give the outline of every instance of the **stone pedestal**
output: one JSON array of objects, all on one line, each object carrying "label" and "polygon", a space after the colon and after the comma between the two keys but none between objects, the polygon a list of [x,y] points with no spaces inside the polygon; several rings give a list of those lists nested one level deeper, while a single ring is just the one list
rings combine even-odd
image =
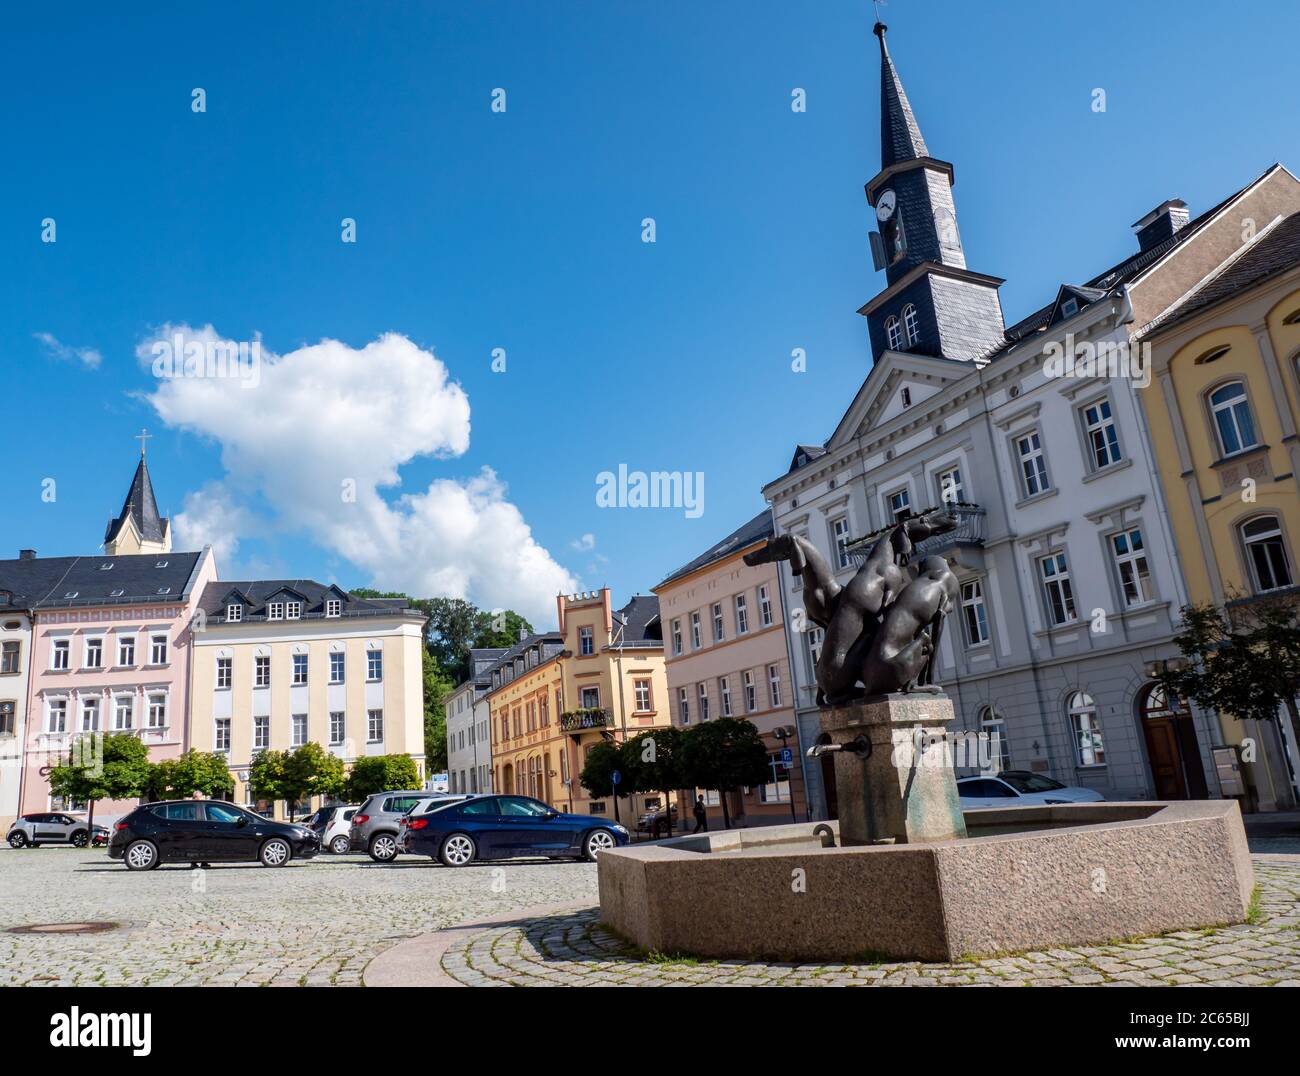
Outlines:
[{"label": "stone pedestal", "polygon": [[[951,751],[944,742],[955,713],[950,699],[944,694],[913,694],[883,696],[821,712],[821,724],[833,743],[845,746],[834,754],[840,836],[844,846],[875,844],[891,841],[901,844],[947,840],[967,836],[957,791]],[[869,757],[861,758],[861,739],[871,744]]]}]

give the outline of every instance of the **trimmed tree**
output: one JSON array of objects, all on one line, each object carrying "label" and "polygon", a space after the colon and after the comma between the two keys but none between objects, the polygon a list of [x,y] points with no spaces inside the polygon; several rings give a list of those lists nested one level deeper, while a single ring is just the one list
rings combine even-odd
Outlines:
[{"label": "trimmed tree", "polygon": [[646,730],[631,738],[622,745],[619,754],[625,782],[630,786],[629,791],[662,793],[669,837],[673,831],[671,810],[673,793],[682,787],[680,760],[681,731],[671,726]]},{"label": "trimmed tree", "polygon": [[147,746],[131,733],[95,734],[77,737],[70,748],[68,762],[51,768],[49,782],[52,794],[74,801],[81,800],[88,804],[88,840],[93,834],[95,802],[101,799],[117,800],[141,797],[148,790],[151,771]]},{"label": "trimmed tree", "polygon": [[233,798],[234,787],[225,756],[214,752],[201,752],[191,749],[177,758],[163,760],[151,766],[148,794],[151,799],[174,799],[191,797],[197,791],[210,798]]},{"label": "trimmed tree", "polygon": [[610,741],[603,741],[593,746],[587,755],[585,764],[579,776],[579,781],[592,797],[602,798],[613,797],[617,814],[617,805],[619,797],[625,797],[633,791],[624,775],[617,787],[612,780],[613,771],[624,769],[620,746]]},{"label": "trimmed tree", "polygon": [[369,796],[379,792],[417,788],[419,781],[418,770],[413,759],[406,755],[382,755],[357,759],[348,775],[346,783],[347,796],[350,802],[361,803]]},{"label": "trimmed tree", "polygon": [[754,723],[743,719],[720,717],[694,726],[682,733],[679,752],[680,779],[684,787],[704,788],[719,791],[726,829],[731,826],[727,792],[741,786],[765,784],[769,777],[768,752]]},{"label": "trimmed tree", "polygon": [[288,798],[288,787],[285,777],[287,753],[279,750],[264,750],[253,757],[249,770],[249,782],[251,793],[256,799],[266,799],[272,802],[276,800]]},{"label": "trimmed tree", "polygon": [[342,760],[325,750],[318,742],[308,742],[291,751],[285,760],[284,771],[285,790],[290,793],[290,803],[291,813],[293,803],[307,797],[318,795],[330,797],[340,796],[346,788],[346,771]]}]

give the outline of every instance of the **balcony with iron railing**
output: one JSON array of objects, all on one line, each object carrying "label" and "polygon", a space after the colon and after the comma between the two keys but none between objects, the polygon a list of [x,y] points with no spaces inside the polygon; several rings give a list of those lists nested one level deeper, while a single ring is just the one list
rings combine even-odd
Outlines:
[{"label": "balcony with iron railing", "polygon": [[565,712],[560,715],[559,724],[561,732],[572,733],[579,732],[590,729],[603,729],[613,725],[613,714],[611,709],[605,708],[581,708]]}]

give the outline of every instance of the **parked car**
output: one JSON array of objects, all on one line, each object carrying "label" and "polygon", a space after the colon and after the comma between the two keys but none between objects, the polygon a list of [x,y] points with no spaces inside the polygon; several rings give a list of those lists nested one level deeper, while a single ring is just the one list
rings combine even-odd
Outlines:
[{"label": "parked car", "polygon": [[[19,817],[10,825],[6,839],[11,848],[38,847],[42,844],[69,844],[75,847],[86,847],[91,841],[91,830],[88,821],[63,812],[44,812],[27,814]],[[96,832],[108,833],[102,826],[95,826]]]},{"label": "parked car", "polygon": [[352,817],[349,833],[351,851],[365,851],[377,862],[390,862],[398,853],[396,842],[400,819],[421,800],[435,798],[435,794],[422,790],[398,790],[372,794]]},{"label": "parked car", "polygon": [[448,867],[461,867],[475,861],[520,857],[577,858],[595,859],[601,852],[629,843],[628,829],[600,816],[565,814],[534,798],[511,795],[476,795],[409,818],[405,842],[411,853],[435,857]]},{"label": "parked car", "polygon": [[[639,832],[649,832],[652,836],[657,837],[660,831],[667,829],[668,815],[663,807],[640,814],[636,827]],[[672,827],[676,827],[678,823],[678,809],[676,803],[670,805]]]},{"label": "parked car", "polygon": [[294,858],[310,859],[320,852],[320,838],[314,831],[298,824],[273,821],[227,802],[186,800],[145,803],[117,822],[109,844],[109,857],[123,860],[130,871],[150,871],[165,862],[257,861],[268,867],[281,867]]},{"label": "parked car", "polygon": [[412,806],[410,810],[398,820],[398,829],[396,837],[397,853],[401,854],[407,852],[406,837],[410,819],[415,816],[424,814],[442,806],[469,798],[468,794],[431,794],[424,797]]},{"label": "parked car", "polygon": [[1094,790],[1077,786],[1067,786],[1055,780],[1033,772],[1010,770],[994,775],[975,776],[959,779],[957,783],[961,806],[965,808],[1033,806],[1072,803],[1101,802],[1105,796]]},{"label": "parked car", "polygon": [[324,820],[313,827],[321,838],[322,847],[336,854],[344,854],[350,850],[350,829],[352,820],[361,805],[336,804],[321,810],[328,813]]}]

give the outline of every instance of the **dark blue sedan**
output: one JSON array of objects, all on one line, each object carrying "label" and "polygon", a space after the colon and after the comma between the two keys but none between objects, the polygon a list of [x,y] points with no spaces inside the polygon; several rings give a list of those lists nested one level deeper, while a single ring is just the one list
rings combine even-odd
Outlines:
[{"label": "dark blue sedan", "polygon": [[520,857],[579,858],[593,860],[603,851],[629,843],[627,829],[600,816],[564,814],[536,799],[514,795],[479,795],[409,818],[406,834],[407,852],[435,857],[448,867],[462,867],[474,861]]}]

